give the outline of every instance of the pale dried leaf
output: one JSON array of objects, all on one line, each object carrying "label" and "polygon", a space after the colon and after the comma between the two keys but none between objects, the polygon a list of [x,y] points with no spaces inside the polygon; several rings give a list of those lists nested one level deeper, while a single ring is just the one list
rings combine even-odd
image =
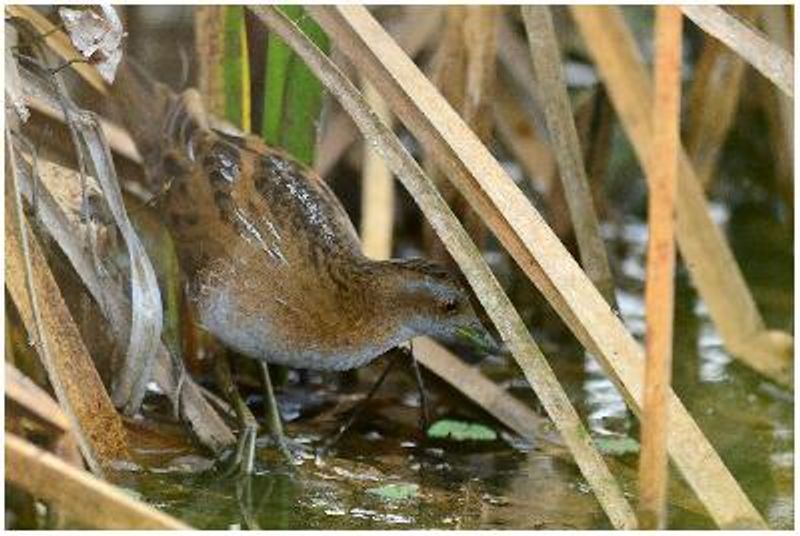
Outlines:
[{"label": "pale dried leaf", "polygon": [[104,80],[110,84],[114,81],[117,68],[122,57],[121,41],[125,35],[121,22],[114,8],[106,3],[100,6],[102,14],[97,13],[91,9],[77,10],[64,7],[59,9],[59,13],[74,45],[86,59],[93,63]]},{"label": "pale dried leaf", "polygon": [[25,122],[29,119],[30,113],[25,103],[18,63],[14,57],[11,49],[16,46],[18,37],[16,29],[11,24],[5,24],[5,65],[4,69],[5,79],[5,86],[4,84],[7,105],[10,104],[20,121]]},{"label": "pale dried leaf", "polygon": [[153,361],[160,339],[162,324],[162,309],[160,293],[150,260],[128,218],[110,152],[96,116],[89,112],[79,109],[67,96],[59,78],[50,76],[41,66],[32,63],[22,69],[26,92],[37,92],[47,102],[54,102],[69,119],[68,124],[73,133],[78,156],[89,161],[114,221],[120,230],[128,251],[130,260],[131,320],[128,349],[123,367],[119,373],[113,389],[113,397],[115,404],[129,414],[137,413],[146,391],[146,387],[150,380]]},{"label": "pale dried leaf", "polygon": [[[78,172],[43,160],[39,165],[38,217],[41,225],[59,246],[67,257],[106,317],[118,343],[123,346],[127,343],[130,323],[130,301],[126,295],[121,284],[112,278],[103,276],[80,238],[85,235],[84,225],[78,214],[80,193],[76,186],[78,182]],[[182,416],[190,425],[200,443],[217,452],[233,444],[236,440],[226,425],[204,399],[197,384],[188,376],[183,378],[182,389],[178,389],[181,379],[180,371],[175,370],[168,352],[164,345],[160,343],[156,356],[152,377],[158,386],[180,410]],[[21,193],[30,201],[32,180],[28,164],[23,161],[20,166],[19,183]],[[93,178],[89,176],[88,187],[98,188]]]}]

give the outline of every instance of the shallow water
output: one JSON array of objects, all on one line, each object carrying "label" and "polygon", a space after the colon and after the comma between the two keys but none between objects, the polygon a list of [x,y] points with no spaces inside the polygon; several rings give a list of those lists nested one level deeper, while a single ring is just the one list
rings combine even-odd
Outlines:
[{"label": "shallow water", "polygon": [[[418,429],[418,399],[410,372],[394,372],[353,428],[329,455],[319,458],[309,454],[295,466],[286,465],[261,439],[256,474],[249,483],[205,469],[213,462],[184,445],[144,452],[150,470],[117,474],[118,482],[149,502],[199,528],[255,527],[272,529],[513,528],[609,528],[609,524],[586,483],[553,431],[545,438],[557,444],[526,444],[432,377],[425,376],[435,416],[482,423],[500,432],[499,439],[483,443],[425,439]],[[674,381],[678,394],[760,512],[773,528],[792,528],[794,512],[793,491],[793,396],[790,391],[764,380],[729,357],[682,269],[677,287]],[[789,242],[752,240],[769,222],[751,207],[734,214],[715,208],[720,223],[731,220],[731,239],[740,259],[759,259],[741,264],[771,327],[792,330],[792,278]],[[545,351],[574,403],[586,419],[594,436],[629,446],[637,436],[639,427],[598,365],[575,346],[563,345]],[[354,391],[332,386],[330,377],[313,377],[310,386],[289,385],[281,395],[282,412],[295,419],[287,425],[288,435],[311,448],[343,421],[347,409],[368,390],[369,378],[380,366],[370,368]],[[641,221],[627,220],[620,227],[604,229],[608,239],[621,241],[627,252],[618,278],[620,315],[638,339],[643,335],[643,268],[646,228]],[[670,499],[670,526],[676,528],[712,528],[714,524],[674,471]],[[500,358],[488,358],[478,365],[517,396],[536,403],[519,371]],[[630,452],[606,456],[612,468],[635,503],[637,454]],[[404,491],[399,498],[380,494],[387,484]],[[260,410],[258,395],[250,396],[257,416]]]}]

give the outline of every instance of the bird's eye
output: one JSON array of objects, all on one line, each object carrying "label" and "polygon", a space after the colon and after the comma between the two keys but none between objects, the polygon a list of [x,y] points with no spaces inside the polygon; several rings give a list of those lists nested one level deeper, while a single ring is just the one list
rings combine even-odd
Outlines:
[{"label": "bird's eye", "polygon": [[443,308],[445,312],[450,313],[454,312],[457,308],[458,304],[456,300],[448,300],[443,303]]}]

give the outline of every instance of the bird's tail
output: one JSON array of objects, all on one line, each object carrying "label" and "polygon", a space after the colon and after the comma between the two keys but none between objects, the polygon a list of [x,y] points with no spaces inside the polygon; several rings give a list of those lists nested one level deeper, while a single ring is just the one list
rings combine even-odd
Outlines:
[{"label": "bird's tail", "polygon": [[177,100],[177,95],[164,84],[155,80],[133,59],[126,54],[120,63],[115,80],[109,89],[116,114],[130,134],[145,162],[157,160],[160,154],[161,141],[165,118]]},{"label": "bird's tail", "polygon": [[174,152],[177,147],[179,152],[184,152],[188,146],[189,136],[198,129],[208,129],[208,119],[198,93],[191,88],[178,95],[166,85],[152,78],[136,60],[126,56],[121,62],[110,92],[116,112],[133,139],[143,159],[146,168],[157,169],[166,151]]}]

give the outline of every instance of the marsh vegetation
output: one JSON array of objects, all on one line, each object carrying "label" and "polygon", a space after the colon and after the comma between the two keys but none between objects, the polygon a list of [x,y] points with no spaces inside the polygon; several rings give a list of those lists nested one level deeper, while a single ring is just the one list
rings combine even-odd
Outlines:
[{"label": "marsh vegetation", "polygon": [[[6,308],[6,527],[351,529],[372,528],[794,528],[793,266],[793,7],[387,6],[374,7],[124,6],[115,12],[10,6],[6,8],[5,254]],[[167,230],[174,217],[158,203],[172,182],[145,173],[152,150],[135,144],[108,94],[117,63],[129,55],[176,94],[195,86],[217,132],[253,136],[284,152],[336,194],[359,234],[365,256],[376,260],[420,257],[436,261],[469,289],[471,305],[502,348],[468,338],[458,342],[419,337],[362,407],[389,356],[346,374],[270,366],[266,385],[273,388],[293,457],[288,463],[265,432],[270,397],[257,362],[235,354],[202,327],[188,294],[189,282],[176,237]],[[232,477],[225,470],[240,434],[242,411],[214,371],[222,360],[259,427],[252,476]],[[332,447],[327,445],[355,410],[358,416]],[[140,105],[153,95],[129,94]]]}]

